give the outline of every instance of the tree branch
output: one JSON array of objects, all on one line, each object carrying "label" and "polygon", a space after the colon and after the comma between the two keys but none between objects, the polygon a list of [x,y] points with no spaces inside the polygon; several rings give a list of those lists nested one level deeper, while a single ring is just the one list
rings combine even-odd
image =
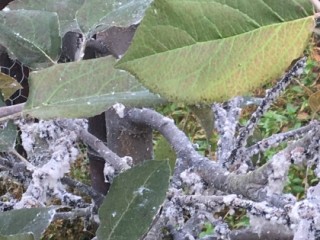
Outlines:
[{"label": "tree branch", "polygon": [[272,147],[275,147],[282,143],[291,139],[293,139],[297,140],[301,138],[307,134],[308,132],[316,129],[316,126],[320,126],[318,121],[312,121],[307,125],[303,127],[287,132],[283,133],[275,134],[268,138],[264,139],[261,141],[249,147],[245,150],[245,154],[249,157],[251,157],[254,155],[260,153],[258,152],[263,152]]},{"label": "tree branch", "polygon": [[12,116],[16,117],[19,113],[20,115],[25,105],[25,103],[20,103],[22,104],[18,104],[9,106],[0,107],[0,121],[7,120],[8,118],[8,117]]},{"label": "tree branch", "polygon": [[310,0],[311,2],[314,6],[317,12],[320,11],[320,2],[317,0]]},{"label": "tree branch", "polygon": [[103,142],[93,135],[91,134],[85,129],[80,128],[76,125],[70,120],[61,120],[58,122],[61,127],[74,131],[75,131],[78,136],[83,142],[89,146],[103,158],[106,162],[107,163],[113,167],[118,173],[130,168],[130,165],[126,162],[126,158],[121,158],[116,154],[110,150],[107,146],[105,146]]},{"label": "tree branch", "polygon": [[75,180],[68,177],[64,177],[60,179],[62,183],[74,188],[75,188],[79,191],[91,197],[96,204],[96,205],[100,206],[100,205],[104,199],[104,195],[103,195],[96,191],[91,187],[87,185]]},{"label": "tree branch", "polygon": [[273,88],[267,91],[266,95],[261,104],[257,109],[251,116],[246,126],[240,129],[239,135],[236,140],[236,143],[228,161],[228,165],[232,166],[236,164],[236,165],[240,165],[242,161],[244,161],[245,152],[244,147],[246,146],[248,137],[252,135],[254,129],[261,118],[264,115],[271,105],[278,97],[291,82],[294,78],[301,75],[306,64],[306,57],[303,57],[294,64],[293,66],[282,78]]}]

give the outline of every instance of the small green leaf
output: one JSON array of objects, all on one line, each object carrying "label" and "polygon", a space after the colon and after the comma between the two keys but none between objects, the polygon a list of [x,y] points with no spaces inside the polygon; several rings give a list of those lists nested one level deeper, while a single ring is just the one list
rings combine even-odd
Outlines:
[{"label": "small green leaf", "polygon": [[114,0],[93,0],[89,1],[86,1],[76,14],[76,18],[78,23],[80,27],[84,33],[90,33],[89,37],[96,33],[98,31],[104,30],[112,26],[127,27],[140,21],[144,14],[145,10],[150,4],[151,0],[124,0],[120,1]]},{"label": "small green leaf", "polygon": [[299,178],[296,177],[290,181],[292,184],[299,185],[303,185],[303,180]]},{"label": "small green leaf", "polygon": [[7,48],[8,52],[24,64],[34,69],[46,67],[54,64],[58,60],[60,51],[61,41],[59,34],[59,21],[56,13],[40,11],[26,10],[13,10],[15,11],[0,12],[0,43]]},{"label": "small green leaf", "polygon": [[29,87],[30,91],[24,112],[38,118],[45,119],[60,117],[71,118],[88,117],[96,115],[104,111],[117,102],[125,104],[129,106],[151,105],[165,102],[160,97],[151,93],[147,90],[132,76],[128,73],[124,71],[114,69],[115,58],[107,57],[84,61],[59,64],[43,70],[31,73],[29,77],[30,86]]},{"label": "small green leaf", "polygon": [[168,187],[170,174],[170,169],[168,161],[147,161],[143,164],[135,167],[118,176],[114,181],[106,198],[99,210],[100,225],[97,231],[97,235],[98,239],[109,240],[113,239],[118,240],[139,239],[147,230],[158,211],[165,198]]},{"label": "small green leaf", "polygon": [[9,98],[13,93],[22,88],[22,87],[17,80],[16,80],[10,76],[5,74],[1,72],[0,73],[0,89],[2,93],[5,100]]},{"label": "small green leaf", "polygon": [[176,160],[176,155],[174,151],[171,146],[165,138],[164,138],[161,134],[160,139],[157,140],[154,151],[154,159],[157,160],[169,160],[169,162],[171,169],[174,169]]},{"label": "small green leaf", "polygon": [[131,72],[135,76],[150,90],[159,94],[169,100],[193,104],[201,102],[208,103],[229,99],[231,97],[244,94],[253,89],[281,75],[293,60],[301,56],[308,42],[313,22],[312,6],[309,0],[294,1],[290,0],[251,0],[155,0],[147,10],[144,18],[138,28],[132,43],[125,56],[117,63],[117,67]]},{"label": "small green leaf", "polygon": [[199,235],[200,238],[202,238],[208,235],[210,235],[214,233],[214,226],[211,226],[213,225],[209,222],[206,222],[203,227],[204,228],[202,232]]},{"label": "small green leaf", "polygon": [[13,123],[11,120],[10,121],[3,123],[0,124],[0,152],[6,152],[11,150],[14,149],[15,143],[17,136],[17,132],[18,134],[17,128]]},{"label": "small green leaf", "polygon": [[305,189],[303,186],[295,185],[293,186],[292,187],[292,192],[296,194],[299,193],[304,193]]},{"label": "small green leaf", "polygon": [[30,209],[13,210],[6,212],[0,213],[0,234],[5,235],[9,235],[25,233],[32,233],[36,239],[40,239],[41,235],[45,230],[48,226],[52,220],[55,213],[54,208],[34,208]]},{"label": "small green leaf", "polygon": [[15,0],[9,4],[9,8],[13,10],[23,9],[28,10],[35,10],[53,12],[57,12],[60,22],[60,36],[63,36],[66,32],[79,29],[78,25],[75,19],[75,15],[77,11],[82,5],[86,0],[54,0],[56,1],[48,0]]},{"label": "small green leaf", "polygon": [[214,115],[210,105],[205,105],[199,106],[191,105],[193,106],[189,106],[189,107],[194,114],[195,114],[199,121],[206,134],[207,140],[210,140],[213,134],[214,126]]},{"label": "small green leaf", "polygon": [[[15,146],[17,135],[18,133],[16,125],[14,125],[12,120],[8,120],[10,121],[0,123],[0,152],[7,152],[12,150]],[[1,95],[0,98],[0,107],[2,106],[6,106]]]}]

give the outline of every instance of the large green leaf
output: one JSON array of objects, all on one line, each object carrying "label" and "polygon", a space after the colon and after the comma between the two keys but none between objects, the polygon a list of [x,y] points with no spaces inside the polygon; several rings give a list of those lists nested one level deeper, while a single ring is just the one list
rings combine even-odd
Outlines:
[{"label": "large green leaf", "polygon": [[29,77],[30,85],[30,91],[24,112],[38,118],[45,119],[58,117],[73,118],[94,116],[104,111],[109,107],[118,102],[131,106],[140,106],[160,103],[164,102],[160,97],[151,93],[147,90],[133,77],[125,71],[114,69],[115,59],[112,57],[105,57],[96,59],[63,64],[59,64],[43,70],[31,73]]},{"label": "large green leaf", "polygon": [[81,31],[89,38],[98,31],[106,29],[112,26],[126,27],[138,22],[142,19],[145,10],[150,4],[152,0],[90,0],[59,0],[55,1],[49,0],[17,0],[10,3],[9,7],[13,9],[44,10],[43,11],[55,12],[58,14],[61,26],[61,37],[68,31],[72,30],[75,31]]},{"label": "large green leaf", "polygon": [[57,14],[49,12],[39,11],[15,10],[16,11],[0,12],[0,43],[7,48],[8,52],[14,57],[18,58],[24,64],[32,68],[39,68],[49,66],[55,63],[58,59],[60,51],[61,40],[59,36],[59,24]]},{"label": "large green leaf", "polygon": [[14,210],[0,213],[0,235],[9,235],[25,233],[32,233],[36,239],[40,239],[41,234],[43,233],[48,226],[52,220],[55,212],[54,208],[34,208],[30,209],[26,209]]},{"label": "large green leaf", "polygon": [[106,0],[92,0],[90,1],[85,1],[84,5],[80,8],[76,15],[76,18],[78,22],[80,27],[84,33],[88,32],[90,37],[91,36],[98,31],[106,29],[112,26],[126,27],[138,22],[141,20],[144,14],[145,10],[149,5],[152,0]]},{"label": "large green leaf", "polygon": [[107,196],[99,210],[100,225],[97,231],[97,235],[98,239],[109,240],[113,239],[118,240],[139,239],[147,230],[165,198],[168,187],[170,174],[170,169],[168,161],[148,161],[141,165],[135,167],[118,176],[114,181]]},{"label": "large green leaf", "polygon": [[75,19],[75,15],[77,11],[83,4],[86,0],[54,0],[56,1],[48,0],[15,0],[9,4],[9,8],[17,10],[18,9],[35,10],[53,12],[57,12],[60,22],[60,26],[61,36],[63,36],[66,32],[79,29],[78,25]]},{"label": "large green leaf", "polygon": [[24,233],[22,234],[18,234],[10,235],[4,236],[6,235],[0,235],[0,240],[34,240],[33,234],[31,233]]},{"label": "large green leaf", "polygon": [[128,70],[140,80],[146,87],[170,100],[189,103],[210,102],[227,99],[233,96],[244,94],[253,88],[279,76],[290,65],[291,61],[301,55],[309,39],[313,20],[312,16],[312,8],[310,0],[187,0],[155,0],[147,12],[137,31],[132,44],[127,53],[116,66],[121,69]]}]

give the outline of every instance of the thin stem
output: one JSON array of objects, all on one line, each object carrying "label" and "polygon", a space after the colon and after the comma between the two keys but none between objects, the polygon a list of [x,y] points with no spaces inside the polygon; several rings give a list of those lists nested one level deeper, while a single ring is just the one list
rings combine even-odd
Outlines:
[{"label": "thin stem", "polygon": [[63,177],[61,180],[62,183],[74,188],[75,188],[79,191],[91,197],[97,205],[100,205],[102,202],[104,198],[104,196],[98,192],[96,191],[91,187],[85,184],[75,180],[68,177]]},{"label": "thin stem", "polygon": [[27,167],[28,170],[33,171],[35,170],[35,166],[34,166],[26,159],[21,155],[14,149],[10,151],[10,152],[20,159]]},{"label": "thin stem", "polygon": [[246,154],[249,158],[250,157],[263,151],[263,152],[272,147],[275,147],[284,142],[290,139],[299,139],[306,135],[309,131],[315,129],[316,126],[320,126],[318,121],[314,121],[309,124],[309,125],[287,132],[283,133],[275,134],[268,138],[264,139],[261,141],[251,146],[246,149]]},{"label": "thin stem", "polygon": [[18,104],[9,106],[0,107],[0,121],[7,120],[9,116],[11,120],[12,116],[16,116],[18,114],[20,115],[25,105],[25,103],[20,103],[22,104]]},{"label": "thin stem", "polygon": [[306,57],[303,57],[294,64],[293,66],[282,78],[273,88],[267,91],[266,95],[261,104],[257,109],[251,116],[246,126],[241,129],[237,138],[236,143],[234,149],[231,154],[228,164],[233,165],[236,160],[243,161],[242,157],[244,153],[244,148],[246,145],[249,136],[251,136],[256,126],[260,120],[263,115],[264,115],[271,105],[292,81],[296,77],[301,75],[306,64]]}]

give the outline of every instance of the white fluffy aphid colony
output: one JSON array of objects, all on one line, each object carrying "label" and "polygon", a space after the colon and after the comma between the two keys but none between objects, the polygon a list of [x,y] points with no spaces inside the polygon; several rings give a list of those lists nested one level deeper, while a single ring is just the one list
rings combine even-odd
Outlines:
[{"label": "white fluffy aphid colony", "polygon": [[[75,161],[79,153],[78,149],[76,145],[77,136],[74,132],[61,127],[54,121],[45,121],[41,120],[38,122],[32,122],[20,121],[16,122],[21,130],[21,136],[22,144],[28,156],[28,161],[33,165],[32,169],[28,169],[33,171],[32,180],[26,191],[23,195],[21,200],[15,205],[15,208],[22,208],[36,206],[44,206],[53,197],[60,199],[65,204],[80,204],[81,198],[66,192],[64,185],[59,181],[65,174],[69,172],[71,163]],[[74,124],[76,124],[83,128],[87,128],[87,120],[74,120]]]}]

